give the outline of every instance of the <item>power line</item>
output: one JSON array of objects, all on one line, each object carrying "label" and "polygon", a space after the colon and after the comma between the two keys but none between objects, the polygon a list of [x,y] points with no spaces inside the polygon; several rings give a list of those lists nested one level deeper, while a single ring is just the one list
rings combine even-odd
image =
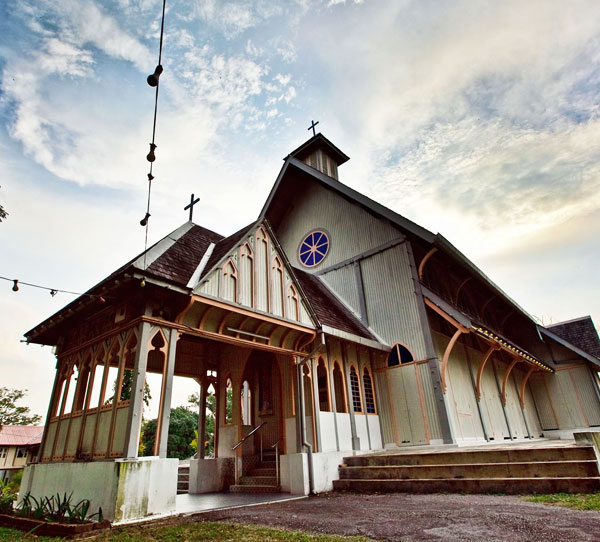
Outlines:
[{"label": "power line", "polygon": [[81,296],[86,296],[92,298],[98,298],[102,303],[106,301],[107,297],[96,294],[83,293],[60,289],[58,288],[53,288],[37,284],[21,281],[18,279],[11,279],[6,277],[0,276],[0,279],[10,282],[13,282],[12,290],[16,292],[19,291],[19,286],[27,286],[45,290],[49,291],[51,296],[54,297],[58,293],[63,293]]}]

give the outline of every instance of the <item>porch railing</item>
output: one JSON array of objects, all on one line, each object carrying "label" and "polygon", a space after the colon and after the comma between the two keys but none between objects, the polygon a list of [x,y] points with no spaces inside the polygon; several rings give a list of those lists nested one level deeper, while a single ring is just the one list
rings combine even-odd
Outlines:
[{"label": "porch railing", "polygon": [[[232,451],[234,451],[240,446],[249,438],[264,427],[268,422],[263,422],[256,427],[245,436],[232,447]],[[240,478],[243,473],[240,473],[240,462],[237,457],[238,456],[234,457],[235,479],[235,485],[239,484]],[[262,433],[260,434],[261,438],[260,442],[261,450],[261,462],[262,460],[262,448],[263,450],[262,441]]]}]

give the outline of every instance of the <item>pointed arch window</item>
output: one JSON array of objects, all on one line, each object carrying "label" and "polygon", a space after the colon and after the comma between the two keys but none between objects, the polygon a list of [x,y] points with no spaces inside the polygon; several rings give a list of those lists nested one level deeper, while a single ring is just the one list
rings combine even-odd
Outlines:
[{"label": "pointed arch window", "polygon": [[299,299],[298,294],[295,287],[291,283],[288,288],[287,299],[288,304],[287,317],[294,320],[298,321],[300,320],[299,309]]},{"label": "pointed arch window", "polygon": [[229,259],[223,268],[222,294],[223,298],[234,302],[238,302],[237,288],[238,274],[237,269],[231,259]]},{"label": "pointed arch window", "polygon": [[240,302],[250,307],[254,307],[254,253],[248,241],[241,246],[240,253]]},{"label": "pointed arch window", "polygon": [[327,373],[327,366],[323,358],[319,358],[317,366],[317,376],[319,399],[319,410],[323,412],[331,412],[329,394],[329,381]]},{"label": "pointed arch window", "polygon": [[336,360],[333,367],[333,384],[335,397],[336,407],[336,412],[341,413],[347,413],[348,411],[346,403],[346,395],[344,387],[344,379],[342,371],[339,362]]},{"label": "pointed arch window", "polygon": [[376,414],[376,409],[372,377],[370,372],[368,368],[364,366],[363,373],[363,386],[366,414]]},{"label": "pointed arch window", "polygon": [[415,361],[415,359],[413,355],[408,348],[403,345],[399,343],[396,343],[388,355],[387,362],[388,367],[397,366],[402,364],[409,363]]},{"label": "pointed arch window", "polygon": [[227,378],[226,382],[225,395],[225,424],[229,425],[233,423],[233,387],[232,383],[231,378]]},{"label": "pointed arch window", "polygon": [[362,413],[362,403],[360,391],[360,382],[357,371],[354,366],[350,366],[350,381],[352,396],[353,411],[358,413]]}]

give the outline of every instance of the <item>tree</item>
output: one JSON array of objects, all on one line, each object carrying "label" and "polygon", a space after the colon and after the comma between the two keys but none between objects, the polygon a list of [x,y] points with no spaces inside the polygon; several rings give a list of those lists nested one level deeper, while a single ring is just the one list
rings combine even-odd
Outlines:
[{"label": "tree", "polygon": [[4,209],[2,205],[0,205],[0,222],[2,222],[2,220],[7,218],[8,214]]},{"label": "tree", "polygon": [[[133,381],[133,370],[127,369],[124,371],[120,395],[120,401],[130,400]],[[148,407],[150,404],[150,400],[152,399],[148,383],[145,380],[143,399],[144,404]],[[106,404],[112,403],[118,382],[116,379],[113,383],[113,395],[106,400]]]},{"label": "tree", "polygon": [[[181,406],[171,410],[168,436],[167,441],[167,456],[182,459],[186,459],[192,456],[194,452],[191,444],[195,437],[194,431],[197,430],[198,418],[198,414],[185,407]],[[142,438],[143,446],[143,455],[148,456],[153,455],[157,424],[158,420],[154,419],[149,421],[144,425]]]},{"label": "tree", "polygon": [[28,390],[11,389],[4,387],[0,387],[0,428],[4,425],[32,425],[37,423],[41,420],[41,416],[37,415],[31,413],[29,407],[21,406],[17,406],[16,402],[23,398]]},{"label": "tree", "polygon": [[[205,434],[205,457],[214,457],[215,428],[216,416],[216,395],[209,393],[206,399],[206,411]],[[199,410],[200,406],[199,403],[200,401],[198,392],[189,396],[188,401],[191,404],[196,406]],[[196,441],[196,451],[198,449]],[[196,434],[196,439],[199,437]]]}]

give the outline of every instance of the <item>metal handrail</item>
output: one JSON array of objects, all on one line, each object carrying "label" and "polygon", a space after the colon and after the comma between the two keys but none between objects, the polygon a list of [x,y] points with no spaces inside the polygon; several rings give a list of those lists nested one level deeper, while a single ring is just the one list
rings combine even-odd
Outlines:
[{"label": "metal handrail", "polygon": [[236,450],[242,443],[259,430],[268,422],[265,421],[255,428],[232,447],[232,451]]},{"label": "metal handrail", "polygon": [[283,439],[283,437],[281,438],[272,445],[269,447],[272,449],[276,447]]}]

